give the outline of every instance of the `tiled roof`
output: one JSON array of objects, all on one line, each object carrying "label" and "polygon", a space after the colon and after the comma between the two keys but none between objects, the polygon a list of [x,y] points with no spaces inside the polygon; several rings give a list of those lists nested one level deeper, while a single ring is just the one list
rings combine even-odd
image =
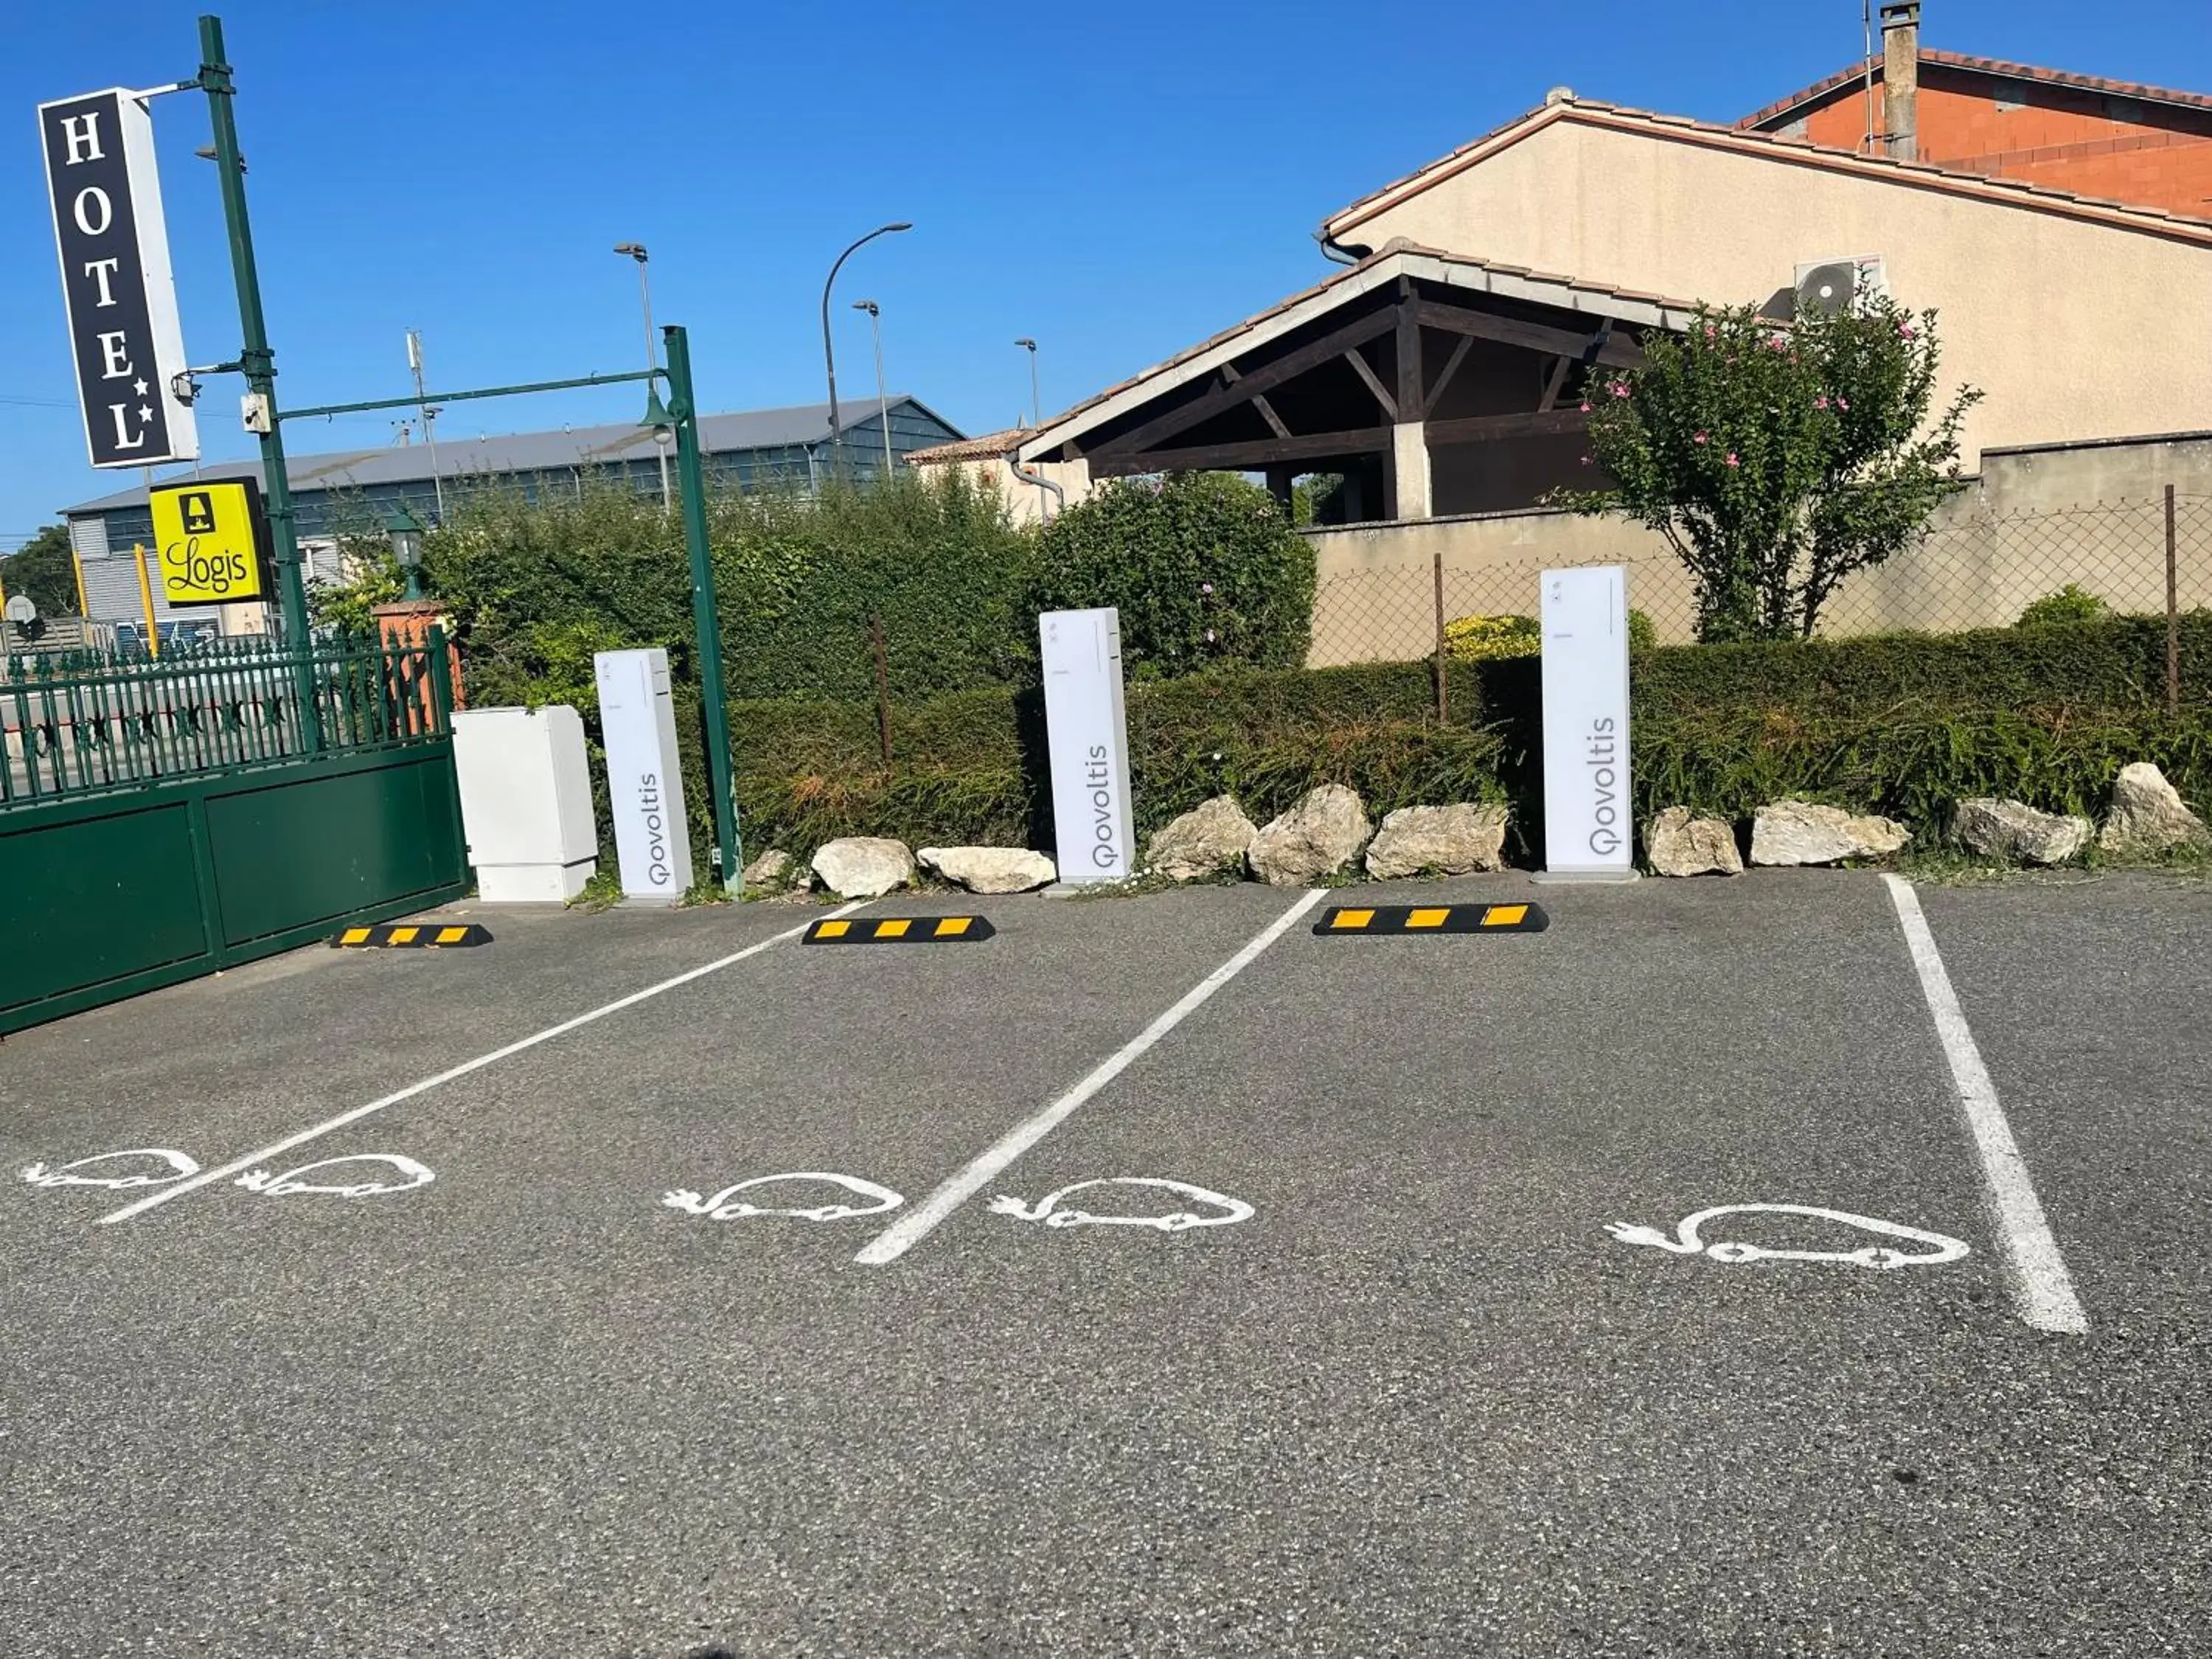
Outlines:
[{"label": "tiled roof", "polygon": [[[1586,308],[1603,312],[1606,301],[1680,313],[1686,318],[1698,308],[1696,301],[1617,287],[1595,281],[1480,259],[1395,239],[1383,248],[1162,362],[1137,373],[1049,419],[1035,431],[1016,433],[1022,443],[1076,422],[1099,405],[1206,354],[1263,329],[1269,322],[1387,263],[1409,257],[1433,260],[1466,271],[1559,289],[1560,302],[1575,309],[1574,300],[1586,295],[1600,303]],[[945,446],[934,452],[916,452],[934,456],[957,446]]]},{"label": "tiled roof", "polygon": [[[1921,63],[2005,78],[2212,112],[2212,95],[2186,92],[1923,47],[1917,55]],[[1869,70],[1864,63],[1850,66],[1759,109],[1735,125],[1742,131],[1759,127],[1842,87],[1863,84]],[[1873,78],[1881,79],[1881,62],[1878,56],[1873,62]]]},{"label": "tiled roof", "polygon": [[1585,100],[1561,100],[1523,114],[1346,207],[1323,222],[1321,232],[1330,238],[1349,230],[1376,204],[1413,185],[1437,182],[1561,119],[1629,131],[1645,128],[1682,141],[1775,157],[1836,170],[1884,176],[1900,183],[2131,228],[2212,244],[2212,220],[2068,192],[2042,185],[1934,165],[1814,145],[1802,138]]},{"label": "tiled roof", "polygon": [[1008,457],[1030,433],[1030,428],[1018,427],[911,451],[904,458],[911,466]]}]

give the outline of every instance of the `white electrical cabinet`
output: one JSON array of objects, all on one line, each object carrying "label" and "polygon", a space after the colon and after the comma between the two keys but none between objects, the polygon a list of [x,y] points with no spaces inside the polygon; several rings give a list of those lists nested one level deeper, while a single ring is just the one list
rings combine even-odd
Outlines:
[{"label": "white electrical cabinet", "polygon": [[595,671],[622,889],[625,902],[678,904],[692,882],[692,866],[670,672],[665,649],[653,647],[596,653]]},{"label": "white electrical cabinet", "polygon": [[596,870],[597,837],[584,731],[577,710],[564,705],[533,709],[503,708],[461,711],[453,715],[453,746],[470,862],[477,871],[480,898],[490,903],[562,902],[576,896]]}]

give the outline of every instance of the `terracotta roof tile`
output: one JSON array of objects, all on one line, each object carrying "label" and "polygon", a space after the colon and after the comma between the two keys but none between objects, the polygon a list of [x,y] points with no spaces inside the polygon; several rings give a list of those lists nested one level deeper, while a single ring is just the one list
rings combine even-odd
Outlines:
[{"label": "terracotta roof tile", "polygon": [[1022,441],[1032,434],[1030,428],[1018,427],[939,445],[915,449],[904,457],[908,465],[934,464],[998,458],[1012,454]]},{"label": "terracotta roof tile", "polygon": [[[2012,79],[2212,112],[2212,96],[1923,47],[1917,55],[1921,63]],[[1750,130],[1779,118],[1843,86],[1864,83],[1868,66],[1856,64],[1766,106],[1735,124],[1740,130]],[[1875,80],[1881,79],[1881,62],[1877,57],[1872,68]]]}]

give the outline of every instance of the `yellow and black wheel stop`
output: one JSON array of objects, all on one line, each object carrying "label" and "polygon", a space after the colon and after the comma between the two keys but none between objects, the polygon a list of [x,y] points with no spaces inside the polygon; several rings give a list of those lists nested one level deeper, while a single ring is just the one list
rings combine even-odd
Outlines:
[{"label": "yellow and black wheel stop", "polygon": [[1462,904],[1418,906],[1331,907],[1312,930],[1320,937],[1372,937],[1380,935],[1491,933],[1544,932],[1548,927],[1548,915],[1534,902],[1502,904]]},{"label": "yellow and black wheel stop", "polygon": [[994,937],[995,931],[987,918],[978,915],[896,917],[851,917],[826,920],[813,924],[802,942],[807,945],[841,944],[960,943],[981,941]]},{"label": "yellow and black wheel stop", "polygon": [[480,924],[398,923],[349,927],[330,939],[332,948],[456,948],[491,944],[493,936]]}]

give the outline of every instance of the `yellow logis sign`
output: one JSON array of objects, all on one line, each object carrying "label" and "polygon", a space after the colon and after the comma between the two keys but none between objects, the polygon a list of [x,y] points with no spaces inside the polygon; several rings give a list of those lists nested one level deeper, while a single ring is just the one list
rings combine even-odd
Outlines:
[{"label": "yellow logis sign", "polygon": [[150,505],[163,596],[171,606],[254,601],[265,597],[258,492],[250,481],[187,483],[153,489]]}]

